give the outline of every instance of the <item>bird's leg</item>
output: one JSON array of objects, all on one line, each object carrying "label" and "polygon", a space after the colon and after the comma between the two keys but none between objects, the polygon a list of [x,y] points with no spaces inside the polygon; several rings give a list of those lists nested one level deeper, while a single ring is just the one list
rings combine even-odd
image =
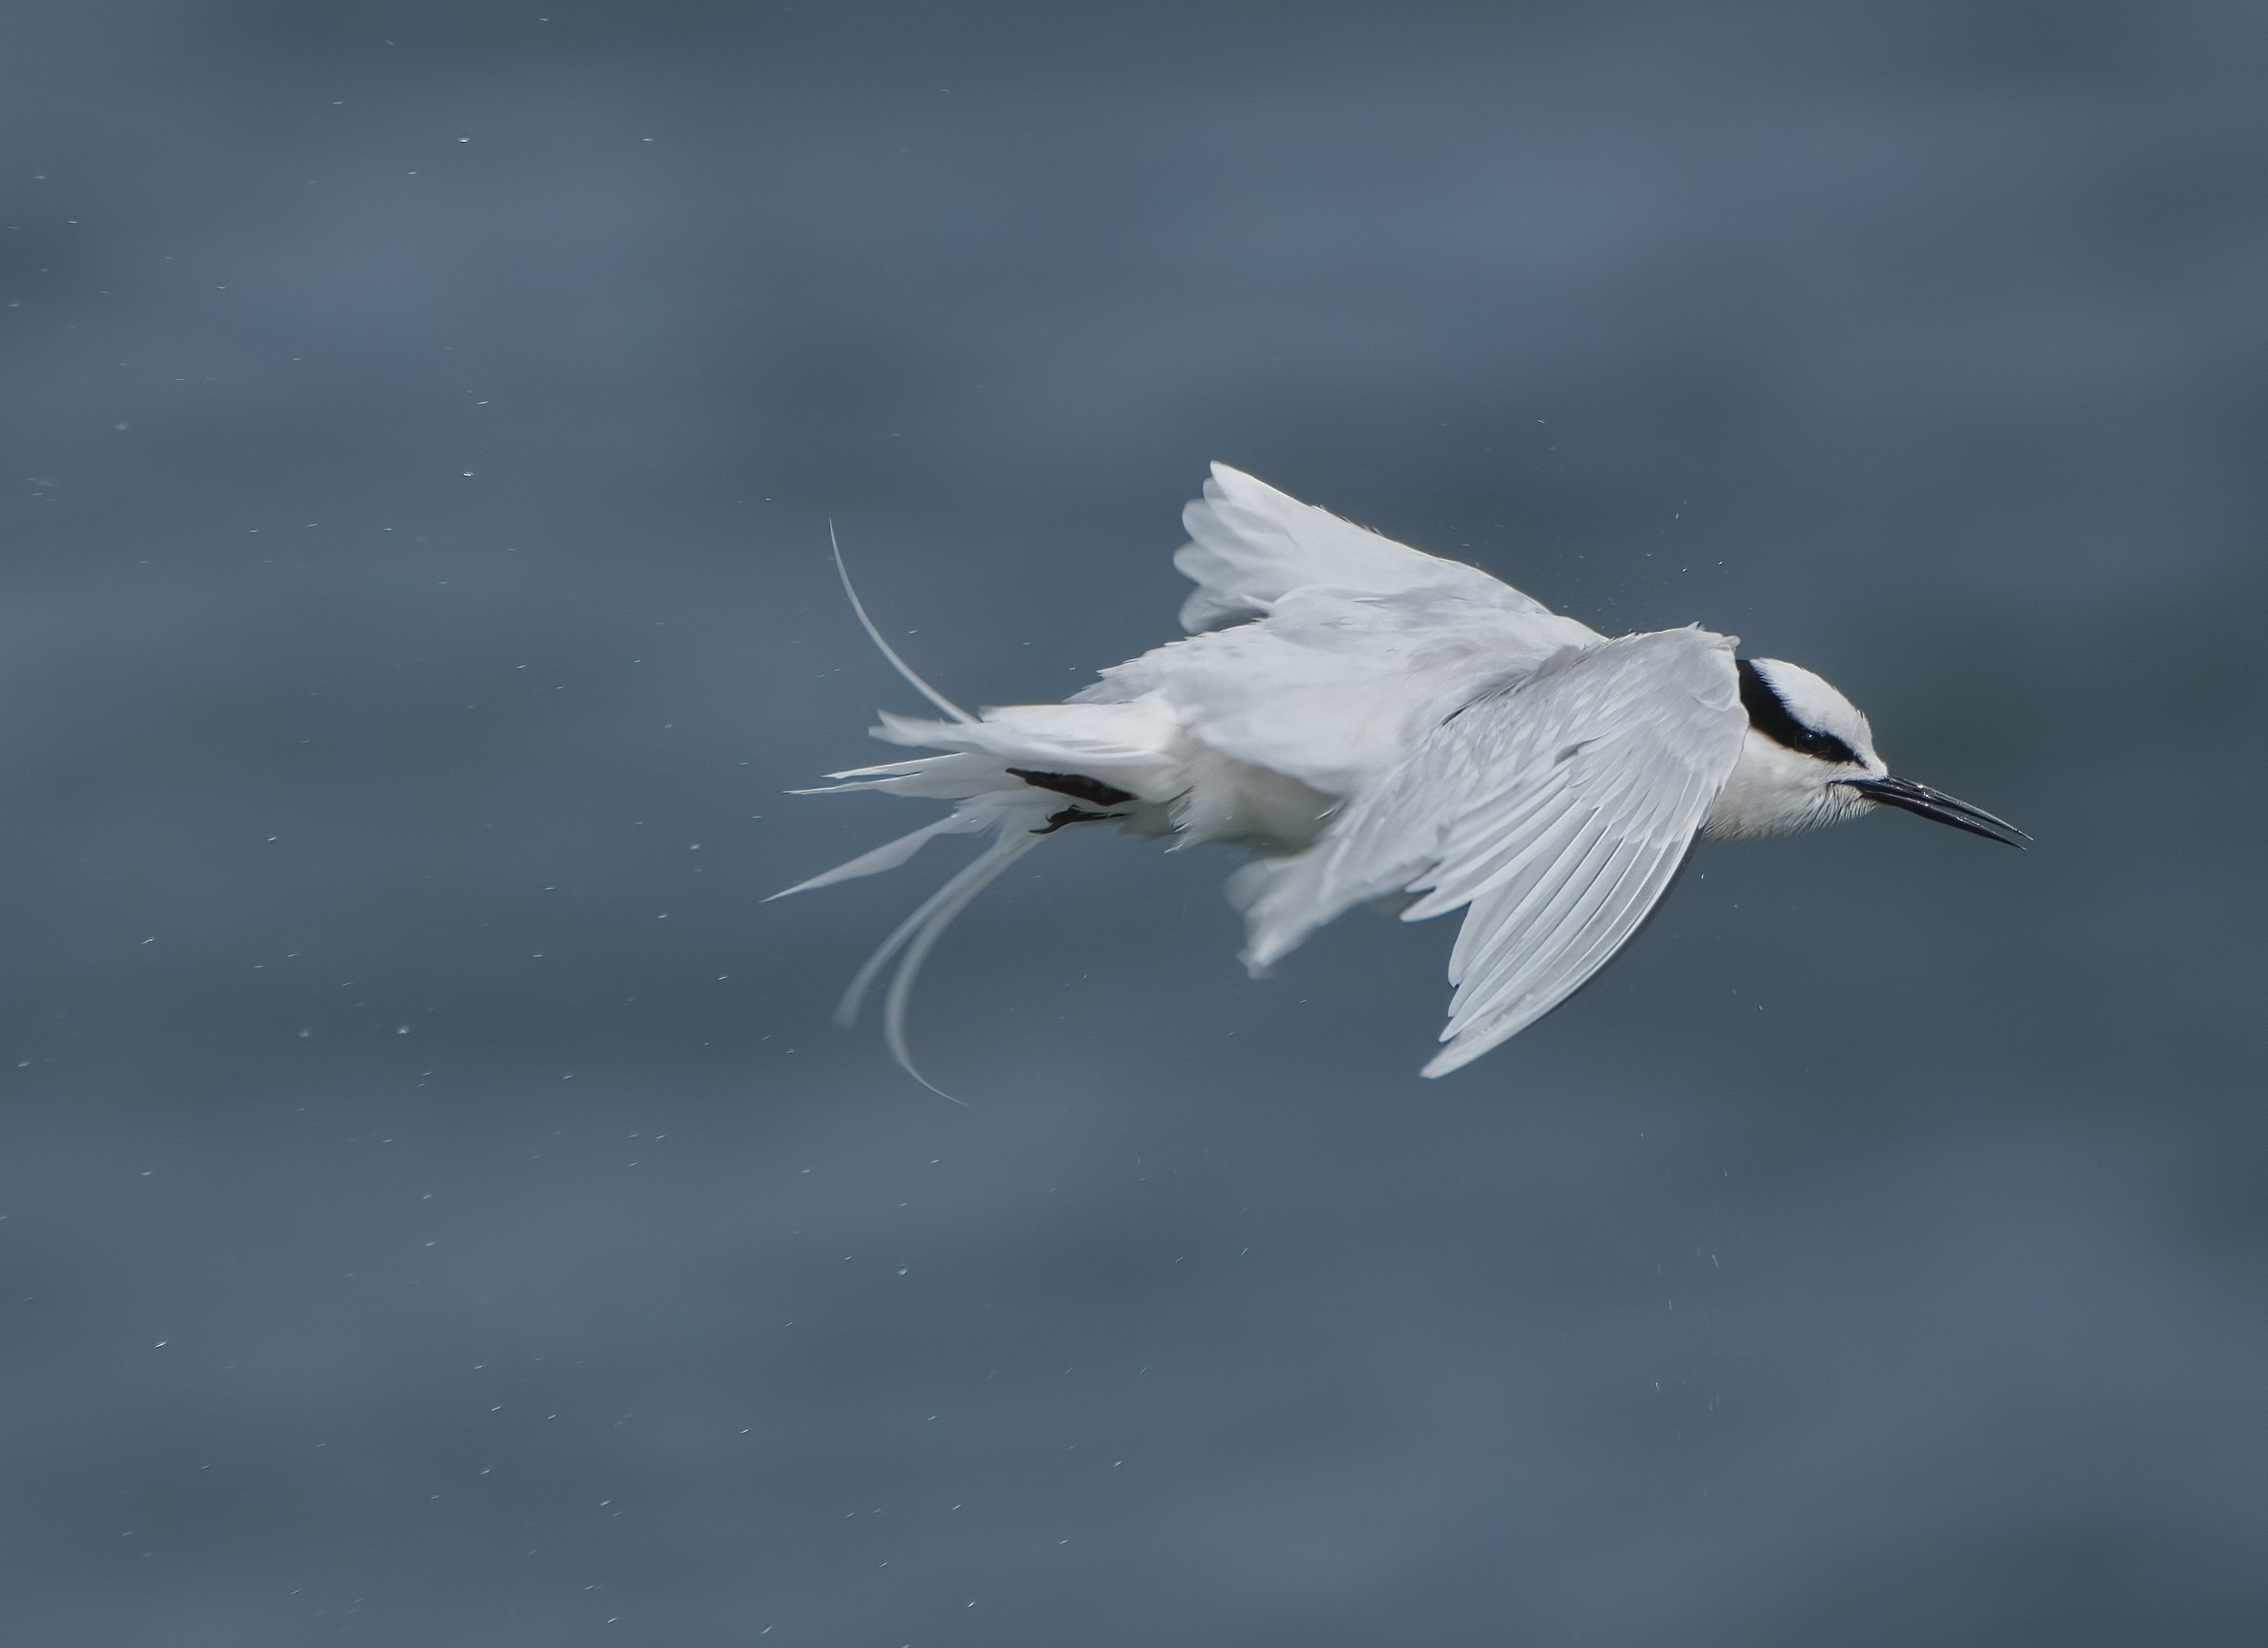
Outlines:
[{"label": "bird's leg", "polygon": [[[1033,786],[1106,807],[1136,799],[1132,794],[1086,775],[1063,774],[1009,768],[1005,770]],[[1064,819],[1064,822],[1084,821],[1077,819]]]},{"label": "bird's leg", "polygon": [[1046,828],[1032,830],[1031,834],[1045,835],[1072,823],[1104,820],[1125,816],[1118,813],[1099,813],[1072,806],[1049,815]]}]

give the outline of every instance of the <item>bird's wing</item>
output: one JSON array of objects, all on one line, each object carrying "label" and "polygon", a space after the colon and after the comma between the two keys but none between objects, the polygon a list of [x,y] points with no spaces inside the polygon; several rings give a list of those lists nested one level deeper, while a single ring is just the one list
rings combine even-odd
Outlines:
[{"label": "bird's wing", "polygon": [[1424,894],[1402,916],[1415,921],[1469,905],[1449,967],[1456,991],[1441,1039],[1449,1045],[1423,1072],[1434,1077],[1462,1065],[1540,1018],[1582,986],[1632,936],[1665,891],[1737,758],[1748,721],[1739,703],[1733,639],[1691,629],[1631,636],[1565,655],[1502,690],[1484,693],[1447,717],[1400,765],[1359,795],[1320,844],[1302,855],[1250,865],[1237,892],[1250,924],[1247,963],[1261,970],[1354,902],[1401,892]]},{"label": "bird's wing", "polygon": [[1370,596],[1390,596],[1424,586],[1446,587],[1471,601],[1508,611],[1544,614],[1543,606],[1477,569],[1424,554],[1307,504],[1235,469],[1217,462],[1200,497],[1187,504],[1182,519],[1191,541],[1174,555],[1175,567],[1200,585],[1181,609],[1181,625],[1190,634],[1265,615],[1271,604],[1293,589],[1325,585]]}]

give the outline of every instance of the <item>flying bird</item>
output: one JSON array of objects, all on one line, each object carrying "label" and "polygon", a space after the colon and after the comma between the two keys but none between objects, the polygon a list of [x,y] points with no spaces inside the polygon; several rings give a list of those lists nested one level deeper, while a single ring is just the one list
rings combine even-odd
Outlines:
[{"label": "flying bird", "polygon": [[1737,656],[1737,639],[1696,627],[1609,638],[1472,567],[1403,546],[1217,463],[1201,497],[1187,504],[1175,566],[1198,586],[1180,610],[1182,637],[1111,668],[1066,702],[963,710],[922,680],[882,639],[843,574],[854,611],[887,659],[947,720],[882,715],[873,738],[938,754],[829,775],[839,783],[802,794],[867,791],[954,802],[951,813],[774,897],[898,867],[933,836],[978,833],[990,842],[895,930],[856,975],[836,1015],[846,1026],[893,961],[884,1006],[885,1040],[909,1072],[905,1009],[922,963],[954,917],[1012,863],[1065,829],[1099,824],[1181,846],[1218,842],[1253,855],[1226,885],[1248,928],[1242,961],[1256,976],[1353,904],[1390,900],[1404,922],[1466,911],[1447,970],[1454,992],[1427,1078],[1466,1065],[1565,1002],[1616,954],[1668,889],[1693,842],[1787,835],[1890,806],[2014,846],[2023,833],[1981,809],[1888,770],[1862,713],[1823,679],[1792,663]]}]

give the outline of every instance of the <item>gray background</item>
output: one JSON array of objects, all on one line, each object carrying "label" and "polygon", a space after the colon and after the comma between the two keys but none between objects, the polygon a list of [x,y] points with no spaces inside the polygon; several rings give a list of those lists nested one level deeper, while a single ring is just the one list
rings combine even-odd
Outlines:
[{"label": "gray background", "polygon": [[[23,3],[0,26],[0,1620],[21,1644],[2199,1644],[2268,1641],[2259,833],[2268,357],[2264,12],[2239,4],[1307,5]],[[1050,699],[1172,631],[1177,510],[1216,456],[1422,547],[1470,558],[1609,632],[1700,622],[1823,672],[1868,710],[1891,761],[2031,828],[2028,857],[1896,814],[1794,843],[1708,852],[1630,957],[1565,1010],[1450,1081],[1424,1084],[1450,928],[1347,918],[1258,985],[1236,969],[1226,857],[1069,831],[975,908],[939,953],[914,1029],[946,1105],[826,1016],[858,960],[968,846],[947,842],[893,876],[767,907],[760,897],[932,816],[925,804],[779,793],[868,759],[871,709],[920,710],[857,633],[823,554],[831,515],[883,624],[945,690],[976,703]]]}]

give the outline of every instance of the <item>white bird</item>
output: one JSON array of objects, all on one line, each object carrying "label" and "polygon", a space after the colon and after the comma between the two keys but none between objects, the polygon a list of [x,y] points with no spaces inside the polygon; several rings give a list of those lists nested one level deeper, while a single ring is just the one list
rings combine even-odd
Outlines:
[{"label": "white bird", "polygon": [[829,775],[843,782],[810,794],[866,789],[956,802],[951,814],[773,897],[897,867],[933,835],[987,832],[991,844],[900,924],[857,975],[836,1014],[847,1025],[884,967],[898,963],[884,1004],[886,1041],[908,1071],[905,1007],[922,962],[952,919],[1007,865],[1064,828],[1109,820],[1128,835],[1237,846],[1256,856],[1227,885],[1248,926],[1242,961],[1256,976],[1354,903],[1396,900],[1404,922],[1467,910],[1447,970],[1455,990],[1428,1078],[1456,1070],[1552,1011],[1607,964],[1667,892],[1693,841],[1786,835],[1891,806],[2014,846],[2021,831],[1969,804],[1888,772],[1860,711],[1818,675],[1785,661],[1736,658],[1737,639],[1693,627],[1609,638],[1476,570],[1398,544],[1217,463],[1200,498],[1188,504],[1176,567],[1198,585],[1181,610],[1182,638],[1109,669],[1065,703],[961,710],[888,648],[843,580],[862,624],[895,667],[951,720],[914,720],[882,712],[876,739],[942,754]]}]

